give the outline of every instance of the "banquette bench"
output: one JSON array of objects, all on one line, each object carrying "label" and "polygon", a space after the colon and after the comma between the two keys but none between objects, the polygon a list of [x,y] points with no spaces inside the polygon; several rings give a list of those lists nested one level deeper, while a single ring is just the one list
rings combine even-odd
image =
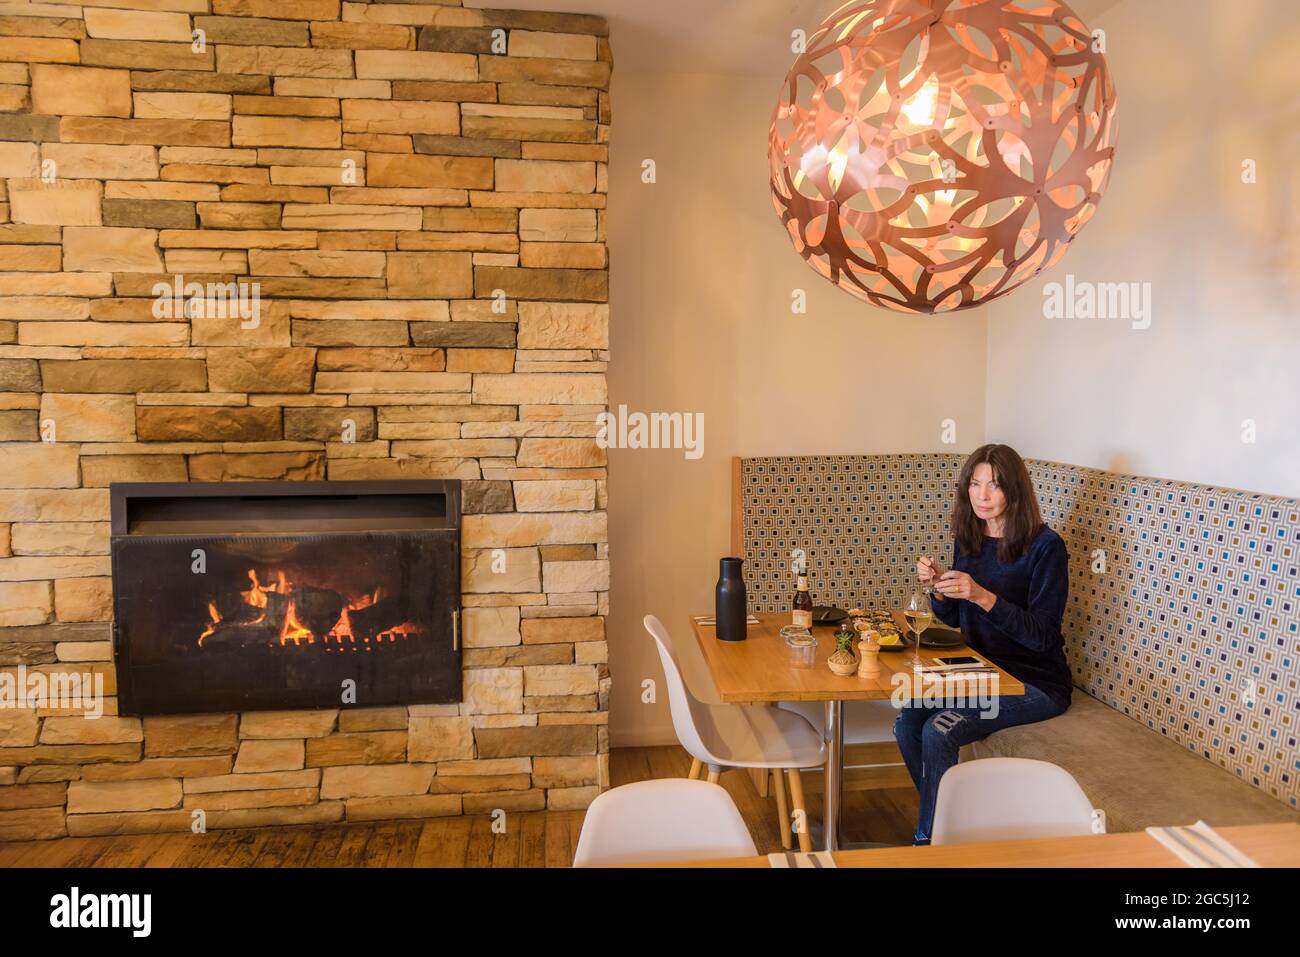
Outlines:
[{"label": "banquette bench", "polygon": [[[1106,816],[1111,832],[1204,819],[1214,826],[1300,819],[1300,502],[1294,499],[1027,460],[1045,521],[1065,539],[1070,555],[1070,596],[1062,629],[1076,688],[1070,710],[1053,720],[1000,731],[962,750],[962,759],[1010,755],[1048,761],[1067,769]],[[751,611],[785,611],[791,599],[791,550],[805,550],[815,602],[842,607],[899,607],[914,586],[916,557],[930,553],[949,565],[952,549],[948,520],[962,454],[890,454],[886,455],[740,458],[733,461],[732,546],[742,555]]]}]

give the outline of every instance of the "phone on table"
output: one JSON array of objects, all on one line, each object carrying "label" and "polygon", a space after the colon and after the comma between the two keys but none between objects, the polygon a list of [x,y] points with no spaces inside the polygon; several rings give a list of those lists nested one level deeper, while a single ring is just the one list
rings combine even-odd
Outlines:
[{"label": "phone on table", "polygon": [[942,665],[953,666],[980,665],[985,663],[978,658],[971,656],[940,656],[933,659]]}]

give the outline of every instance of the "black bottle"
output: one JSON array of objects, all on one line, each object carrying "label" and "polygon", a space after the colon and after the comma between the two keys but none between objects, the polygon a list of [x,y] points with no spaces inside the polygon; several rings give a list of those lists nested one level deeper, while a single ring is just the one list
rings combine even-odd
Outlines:
[{"label": "black bottle", "polygon": [[746,640],[747,632],[747,596],[741,569],[743,558],[725,557],[720,560],[720,575],[716,588],[716,636],[719,640],[730,641]]}]

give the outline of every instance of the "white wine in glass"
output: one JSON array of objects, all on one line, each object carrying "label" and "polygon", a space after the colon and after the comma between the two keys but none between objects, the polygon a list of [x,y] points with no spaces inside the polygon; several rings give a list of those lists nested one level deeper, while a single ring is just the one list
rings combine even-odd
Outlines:
[{"label": "white wine in glass", "polygon": [[917,591],[912,594],[904,609],[904,616],[915,637],[915,645],[911,659],[914,666],[919,667],[923,664],[921,652],[921,634],[929,627],[933,620],[933,612],[926,594],[922,591]]}]

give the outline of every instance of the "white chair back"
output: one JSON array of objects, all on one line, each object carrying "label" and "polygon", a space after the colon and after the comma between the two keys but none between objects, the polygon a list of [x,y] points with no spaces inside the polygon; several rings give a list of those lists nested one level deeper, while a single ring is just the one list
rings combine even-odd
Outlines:
[{"label": "white chair back", "polygon": [[756,856],[758,852],[744,822],[729,794],[719,785],[684,778],[643,781],[614,788],[599,795],[589,806],[581,829],[574,860],[574,867],[595,867]]},{"label": "white chair back", "polygon": [[931,839],[933,845],[1070,836],[1104,833],[1104,814],[1095,810],[1083,790],[1066,770],[1048,762],[1017,758],[990,758],[964,762],[950,768],[940,780]]},{"label": "white chair back", "polygon": [[692,757],[705,763],[716,765],[720,763],[706,741],[717,739],[708,707],[693,696],[685,685],[674,650],[672,640],[661,621],[655,615],[645,615],[643,624],[656,643],[666,680],[671,715],[677,737],[683,747]]}]

